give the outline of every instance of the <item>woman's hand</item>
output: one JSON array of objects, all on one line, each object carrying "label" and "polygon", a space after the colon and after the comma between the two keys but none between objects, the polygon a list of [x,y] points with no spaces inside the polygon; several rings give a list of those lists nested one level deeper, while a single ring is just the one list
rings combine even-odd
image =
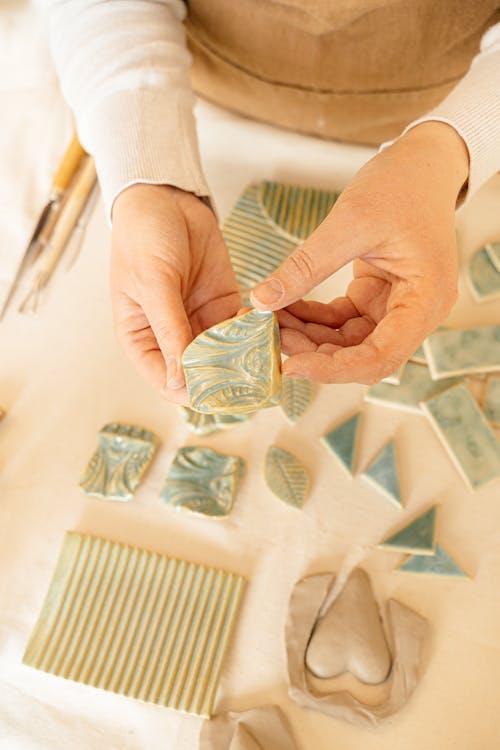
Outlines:
[{"label": "woman's hand", "polygon": [[[287,375],[331,383],[358,382],[372,384],[391,374],[412,355],[426,336],[446,318],[457,297],[457,253],[454,221],[457,198],[468,176],[468,153],[463,141],[453,128],[441,122],[428,122],[417,126],[366,164],[344,190],[328,216],[303,245],[268,279],[257,286],[250,298],[258,309],[279,310],[283,350],[290,355],[283,368]],[[354,259],[354,278],[345,294],[327,304],[300,300],[312,288]]]},{"label": "woman's hand", "polygon": [[196,196],[173,187],[138,184],[125,189],[116,199],[113,209],[111,272],[111,298],[117,338],[140,373],[168,399],[180,403],[188,404],[181,359],[185,348],[201,331],[234,315],[241,306],[240,296],[225,244],[212,211]]}]

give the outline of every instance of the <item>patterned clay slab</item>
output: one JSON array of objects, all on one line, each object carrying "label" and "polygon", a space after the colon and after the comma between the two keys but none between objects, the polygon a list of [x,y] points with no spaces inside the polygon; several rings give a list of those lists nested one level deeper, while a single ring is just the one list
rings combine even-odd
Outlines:
[{"label": "patterned clay slab", "polygon": [[398,551],[423,555],[433,555],[435,548],[437,506],[433,506],[409,524],[390,536],[377,546],[381,549],[391,551]]},{"label": "patterned clay slab", "polygon": [[500,273],[492,262],[486,249],[482,248],[472,256],[469,262],[468,269],[468,279],[471,290],[476,302],[481,303],[491,301],[500,297]]},{"label": "patterned clay slab", "polygon": [[458,385],[422,404],[431,423],[457,468],[472,490],[477,489],[500,477],[500,444],[481,410],[465,385]]},{"label": "patterned clay slab", "polygon": [[221,670],[245,586],[245,580],[241,576],[88,535],[70,532],[65,537],[57,565],[40,614],[23,657],[24,664],[55,675],[131,697],[206,717],[211,716]]},{"label": "patterned clay slab", "polygon": [[402,508],[402,501],[398,470],[395,453],[394,442],[390,441],[382,450],[374,460],[365,470],[361,476],[398,508]]},{"label": "patterned clay slab", "polygon": [[351,477],[354,472],[356,457],[356,447],[357,439],[361,417],[361,413],[357,413],[322,437],[321,441],[335,457],[341,466]]},{"label": "patterned clay slab", "polygon": [[295,423],[303,414],[307,409],[312,399],[313,393],[313,388],[310,380],[287,377],[282,379],[282,397],[280,405],[283,411],[290,422]]},{"label": "patterned clay slab", "polygon": [[495,242],[491,243],[488,243],[485,248],[491,261],[495,267],[498,272],[500,272],[500,242]]},{"label": "patterned clay slab", "polygon": [[98,434],[98,447],[91,459],[80,482],[82,489],[88,494],[108,499],[121,500],[127,500],[131,499],[154,456],[157,446],[157,438],[152,432],[136,426],[117,423],[111,423],[104,426]]},{"label": "patterned clay slab", "polygon": [[369,387],[365,395],[365,400],[372,403],[423,415],[424,412],[420,403],[429,399],[459,382],[461,382],[462,378],[453,378],[437,381],[431,379],[428,367],[410,362],[406,366],[399,386],[395,386],[382,382]]},{"label": "patterned clay slab", "polygon": [[307,472],[297,458],[290,453],[276,446],[271,446],[268,450],[265,459],[264,474],[267,485],[276,496],[284,502],[298,508],[302,508],[307,496],[309,487],[309,478]]},{"label": "patterned clay slab", "polygon": [[491,376],[488,380],[486,387],[486,392],[484,404],[485,408],[485,414],[488,420],[495,426],[500,426],[500,376]]},{"label": "patterned clay slab", "polygon": [[432,378],[437,380],[453,376],[500,371],[500,325],[467,329],[438,331],[426,339],[424,347]]},{"label": "patterned clay slab", "polygon": [[280,401],[282,384],[279,328],[276,313],[251,310],[243,315],[227,320],[210,328],[195,338],[185,351],[183,357],[184,370],[191,408],[199,412],[232,414],[253,412],[258,409],[277,405]]},{"label": "patterned clay slab", "polygon": [[457,564],[441,546],[437,543],[434,555],[414,555],[406,559],[397,569],[399,571],[409,573],[470,579],[469,577]]},{"label": "patterned clay slab", "polygon": [[338,193],[268,181],[247,187],[222,227],[222,233],[226,242],[237,278],[242,289],[250,289],[274,271],[290,254],[321,222],[330,210],[338,196]]},{"label": "patterned clay slab", "polygon": [[206,414],[194,411],[188,407],[181,406],[180,408],[184,419],[192,431],[199,435],[207,435],[236,426],[249,420],[251,414]]},{"label": "patterned clay slab", "polygon": [[225,455],[205,447],[188,446],[180,449],[177,453],[168,474],[165,485],[161,492],[161,498],[164,502],[177,508],[215,517],[227,516],[231,512],[240,479],[244,471],[244,462],[240,457]]}]

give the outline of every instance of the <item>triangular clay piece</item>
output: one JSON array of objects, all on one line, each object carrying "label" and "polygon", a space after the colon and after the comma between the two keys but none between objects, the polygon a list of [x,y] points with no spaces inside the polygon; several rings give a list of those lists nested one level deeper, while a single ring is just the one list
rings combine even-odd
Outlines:
[{"label": "triangular clay piece", "polygon": [[266,750],[262,746],[246,728],[240,723],[237,727],[230,744],[229,750]]},{"label": "triangular clay piece", "polygon": [[432,506],[430,509],[399,531],[390,536],[377,546],[382,549],[398,551],[414,554],[428,556],[433,556],[435,548],[436,518],[437,506]]},{"label": "triangular clay piece", "polygon": [[394,447],[394,442],[390,441],[382,450],[370,465],[363,472],[362,477],[370,483],[377,490],[400,509],[402,506],[402,502],[398,471]]},{"label": "triangular clay piece", "polygon": [[361,413],[357,413],[339,426],[335,428],[321,438],[321,442],[326,446],[337,459],[344,470],[352,477],[354,471],[356,455],[356,445]]},{"label": "triangular clay piece", "polygon": [[440,576],[464,578],[470,578],[457,564],[439,544],[437,544],[434,555],[412,555],[396,569],[402,572]]},{"label": "triangular clay piece", "polygon": [[362,682],[368,684],[378,684],[386,680],[391,668],[391,656],[386,640],[376,601],[373,594],[368,575],[360,568],[354,570],[346,582],[342,590],[325,614],[317,621],[307,648],[305,659],[307,668],[317,677],[325,679],[333,678],[349,672]]}]

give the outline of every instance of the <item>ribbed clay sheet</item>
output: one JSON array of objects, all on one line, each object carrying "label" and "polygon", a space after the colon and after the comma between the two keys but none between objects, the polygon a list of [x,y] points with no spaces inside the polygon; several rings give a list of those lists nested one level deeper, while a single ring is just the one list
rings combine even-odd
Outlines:
[{"label": "ribbed clay sheet", "polygon": [[241,576],[88,535],[67,532],[56,568],[40,614],[23,657],[25,664],[56,675],[121,694],[207,717],[211,715],[222,665],[246,582]]}]

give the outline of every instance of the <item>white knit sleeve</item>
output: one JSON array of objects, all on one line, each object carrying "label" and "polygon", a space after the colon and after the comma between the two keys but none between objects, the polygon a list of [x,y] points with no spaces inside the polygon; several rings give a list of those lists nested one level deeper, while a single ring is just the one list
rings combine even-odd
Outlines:
[{"label": "white knit sleeve", "polygon": [[194,99],[189,80],[190,55],[187,49],[182,21],[186,12],[184,3],[179,0],[46,0],[51,47],[64,95],[74,112],[80,141],[85,149],[94,156],[106,207],[110,216],[114,199],[125,187],[138,182],[173,185],[201,196],[209,195],[199,156],[196,128],[193,112]]},{"label": "white knit sleeve", "polygon": [[428,121],[441,121],[453,127],[463,139],[468,149],[470,160],[470,167],[467,193],[464,198],[465,201],[500,168],[500,22],[491,27],[483,36],[479,54],[475,57],[469,70],[465,76],[442,102],[429,113],[409,124],[403,131],[402,135],[417,124]]}]

